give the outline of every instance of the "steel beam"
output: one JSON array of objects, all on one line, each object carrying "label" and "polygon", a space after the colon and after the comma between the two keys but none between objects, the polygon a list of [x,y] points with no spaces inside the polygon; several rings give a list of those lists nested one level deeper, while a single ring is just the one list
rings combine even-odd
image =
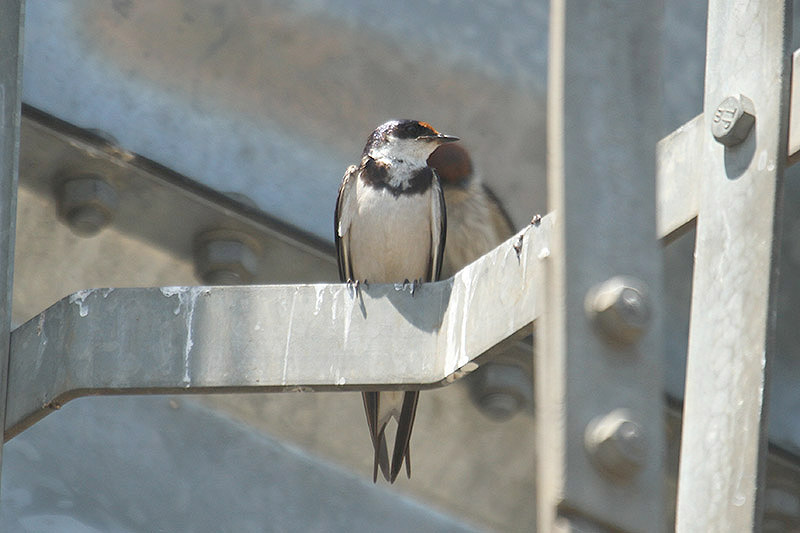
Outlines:
[{"label": "steel beam", "polygon": [[[11,320],[11,313],[17,190],[21,100],[20,102],[22,50],[23,0],[0,1],[0,419],[5,419],[6,413],[7,382],[9,358],[9,339]],[[0,460],[2,457],[2,446],[0,442]]]},{"label": "steel beam", "polygon": [[[20,162],[23,169],[23,186],[45,197],[62,197],[64,193],[60,186],[70,179],[91,176],[101,180],[115,191],[119,203],[111,211],[114,226],[120,231],[145,239],[175,256],[188,261],[195,260],[200,238],[205,234],[224,232],[245,236],[252,246],[256,261],[253,267],[253,283],[291,283],[336,280],[336,264],[333,246],[282,222],[256,208],[248,206],[116,145],[113,141],[63,122],[27,106],[21,124],[23,151]],[[180,217],[181,224],[174,224],[175,217]]]},{"label": "steel beam", "polygon": [[660,57],[662,5],[658,2],[595,3],[560,0],[551,2],[549,93],[548,98],[548,211],[556,215],[544,313],[536,327],[535,380],[537,419],[537,526],[542,531],[568,531],[604,529],[619,531],[656,531],[663,528],[663,458],[664,452],[661,353],[662,256],[656,232],[655,150],[660,116]]},{"label": "steel beam", "polygon": [[[704,119],[704,152],[695,164],[702,168],[685,396],[677,517],[677,531],[759,531],[763,500],[763,470],[766,448],[766,397],[769,364],[774,352],[778,244],[783,172],[787,154],[789,51],[791,2],[711,0],[709,4]],[[720,128],[737,128],[738,109],[748,108],[751,101],[756,124],[741,142],[725,145],[712,139],[712,132],[724,141]]]},{"label": "steel beam", "polygon": [[[241,287],[190,287],[87,290],[68,296],[15,330],[12,334],[6,438],[10,438],[71,399],[84,395],[222,392],[243,392],[416,388],[444,384],[477,367],[476,358],[532,323],[542,309],[536,290],[544,278],[542,262],[548,254],[552,217],[545,217],[446,281],[422,285],[413,295],[402,285],[363,285],[357,290],[344,284],[284,285]],[[386,353],[390,346],[403,346],[397,353]]]}]

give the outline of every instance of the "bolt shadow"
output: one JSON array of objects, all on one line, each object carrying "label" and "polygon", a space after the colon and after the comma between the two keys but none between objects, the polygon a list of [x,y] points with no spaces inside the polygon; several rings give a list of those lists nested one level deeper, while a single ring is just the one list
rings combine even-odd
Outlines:
[{"label": "bolt shadow", "polygon": [[756,122],[743,142],[738,145],[731,147],[725,147],[724,154],[724,160],[726,176],[730,180],[736,180],[742,176],[752,163],[756,150],[756,138],[758,123]]}]

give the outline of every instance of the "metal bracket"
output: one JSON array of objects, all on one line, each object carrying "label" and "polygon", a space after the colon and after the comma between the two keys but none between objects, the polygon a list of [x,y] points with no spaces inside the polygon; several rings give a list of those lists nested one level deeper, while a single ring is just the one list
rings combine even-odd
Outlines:
[{"label": "metal bracket", "polygon": [[[446,281],[422,285],[412,296],[407,286],[387,284],[353,287],[343,284],[289,285],[237,287],[184,287],[86,290],[63,299],[12,332],[5,439],[9,439],[73,398],[89,395],[126,394],[348,390],[434,387],[445,384],[478,367],[475,358],[532,323],[540,312],[539,288],[543,279],[543,259],[548,256],[553,217],[547,215]],[[401,353],[387,353],[387,346],[404,346]]]},{"label": "metal bracket", "polygon": [[703,149],[703,140],[707,132],[704,127],[703,115],[699,115],[658,142],[656,150],[657,158],[657,177],[656,181],[657,193],[657,233],[659,238],[667,240],[675,238],[697,218],[699,188],[702,166],[697,164]]},{"label": "metal bracket", "polygon": [[[700,188],[705,167],[699,163],[706,155],[705,138],[708,134],[704,115],[700,114],[661,140],[657,147],[657,169],[658,207],[657,212],[658,234],[660,238],[670,240],[674,238],[697,217]],[[792,54],[787,156],[787,165],[792,165],[800,159],[800,72],[800,48]]]}]

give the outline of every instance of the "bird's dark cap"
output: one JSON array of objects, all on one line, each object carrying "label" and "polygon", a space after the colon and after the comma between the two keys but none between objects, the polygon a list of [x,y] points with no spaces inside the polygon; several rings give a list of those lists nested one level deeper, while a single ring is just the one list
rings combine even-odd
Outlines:
[{"label": "bird's dark cap", "polygon": [[370,137],[370,141],[385,141],[386,137],[390,135],[395,138],[402,139],[426,138],[446,142],[457,140],[455,137],[439,133],[429,123],[415,120],[405,119],[400,120],[390,120],[379,126],[375,129]]}]

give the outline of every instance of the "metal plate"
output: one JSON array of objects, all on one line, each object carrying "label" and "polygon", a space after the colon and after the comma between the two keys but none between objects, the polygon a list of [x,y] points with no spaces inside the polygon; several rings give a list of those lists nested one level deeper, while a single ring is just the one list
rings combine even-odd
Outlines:
[{"label": "metal plate", "polygon": [[198,237],[208,231],[225,230],[243,233],[256,243],[257,261],[256,283],[305,282],[328,281],[337,279],[333,245],[290,226],[257,209],[188,179],[171,170],[110,143],[104,137],[79,129],[26,105],[24,109],[21,138],[24,148],[20,160],[20,172],[23,186],[40,195],[47,197],[54,195],[58,185],[65,180],[79,176],[96,175],[114,187],[120,200],[113,219],[115,229],[148,241],[167,251],[178,259],[192,261]]},{"label": "metal plate", "polygon": [[[594,530],[604,528],[625,531],[657,531],[663,507],[663,405],[661,395],[652,393],[662,389],[661,351],[662,257],[656,234],[656,146],[661,115],[659,64],[661,9],[660,3],[591,3],[563,0],[552,3],[548,114],[549,210],[557,216],[546,285],[547,295],[542,321],[536,323],[535,378],[537,429],[538,526],[544,531],[582,531],[588,522]],[[586,296],[593,286],[619,274],[637,277],[649,287],[654,318],[639,343],[618,346],[600,335],[584,313]],[[589,422],[620,408],[630,409],[646,442],[641,470],[627,480],[614,479],[597,469],[583,445]],[[608,74],[625,71],[625,77]]]}]

